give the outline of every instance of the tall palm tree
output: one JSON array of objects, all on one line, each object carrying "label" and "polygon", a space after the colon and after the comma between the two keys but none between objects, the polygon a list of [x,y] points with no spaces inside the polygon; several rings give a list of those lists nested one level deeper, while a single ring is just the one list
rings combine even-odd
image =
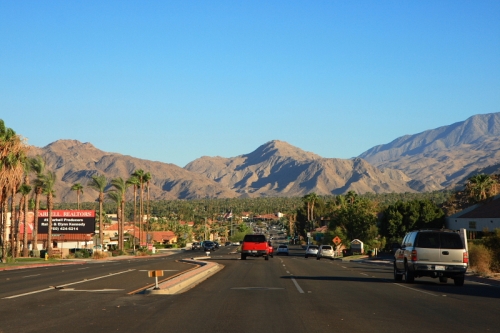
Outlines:
[{"label": "tall palm tree", "polygon": [[[1,200],[0,205],[3,211],[2,222],[2,262],[6,262],[8,248],[7,250],[8,240],[7,217],[9,197],[11,198],[11,203],[13,203],[17,187],[21,184],[24,172],[22,162],[25,158],[28,148],[20,137],[10,128],[6,128],[4,121],[0,119],[0,182]],[[11,213],[11,230],[13,225],[12,221],[14,217]]]},{"label": "tall palm tree", "polygon": [[40,206],[40,200],[43,190],[43,183],[41,178],[45,171],[45,162],[41,156],[37,156],[29,160],[32,172],[35,173],[36,177],[34,184],[35,203],[34,212],[34,220],[32,240],[32,244],[33,256],[39,256],[38,247],[38,214]]},{"label": "tall palm tree", "polygon": [[118,246],[119,250],[122,250],[121,244],[122,235],[122,231],[121,222],[122,218],[121,209],[122,211],[121,204],[121,194],[116,190],[111,190],[106,193],[108,198],[115,202],[117,206],[117,210],[118,238]]},{"label": "tall palm tree", "polygon": [[147,231],[146,240],[148,239],[150,227],[149,225],[150,221],[150,181],[152,178],[150,173],[148,172],[146,172],[144,176],[144,181],[146,185],[147,197],[147,203],[146,216],[146,220],[147,226],[146,224]]},{"label": "tall palm tree", "polygon": [[[29,253],[28,248],[28,226],[27,222],[28,210],[28,196],[31,192],[32,188],[31,186],[25,183],[23,184],[22,184],[19,190],[22,196],[21,201],[19,208],[20,211],[23,207],[24,209],[23,216],[24,222],[23,220],[24,225],[23,236],[23,252],[22,256],[24,257],[28,257]],[[18,227],[17,230],[19,230]]]},{"label": "tall palm tree", "polygon": [[117,196],[118,194],[119,200],[117,203],[118,208],[119,224],[119,249],[122,250],[124,249],[124,232],[125,210],[125,198],[126,190],[129,185],[123,178],[119,177],[111,180],[111,184],[114,188],[113,192],[115,192]]},{"label": "tall palm tree", "polygon": [[103,248],[103,212],[104,192],[108,182],[104,175],[93,175],[90,182],[88,184],[89,187],[100,193],[98,198],[99,202],[99,236],[101,248]]},{"label": "tall palm tree", "polygon": [[139,210],[139,246],[141,246],[142,238],[142,227],[144,215],[143,206],[144,185],[145,181],[145,174],[144,170],[140,169],[139,169],[133,172],[132,175],[138,179],[140,188]]},{"label": "tall palm tree", "polygon": [[133,222],[134,227],[133,236],[133,244],[134,254],[135,252],[135,228],[137,221],[137,216],[136,212],[137,204],[137,190],[140,185],[140,183],[139,179],[135,176],[131,176],[127,181],[127,184],[133,186],[134,198],[134,207],[133,218],[134,224]]},{"label": "tall palm tree", "polygon": [[72,191],[76,191],[77,197],[77,208],[79,211],[80,207],[80,195],[83,194],[83,185],[80,183],[76,183],[72,185],[71,188]]},{"label": "tall palm tree", "polygon": [[48,219],[47,249],[46,249],[49,256],[52,256],[52,217],[53,203],[53,199],[55,195],[55,190],[56,176],[54,172],[49,171],[42,175],[41,180],[43,184],[43,194],[45,194],[47,199]]}]

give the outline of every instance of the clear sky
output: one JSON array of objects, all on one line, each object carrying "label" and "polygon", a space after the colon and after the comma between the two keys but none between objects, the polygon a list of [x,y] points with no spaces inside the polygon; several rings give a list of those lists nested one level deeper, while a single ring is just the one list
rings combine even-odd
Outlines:
[{"label": "clear sky", "polygon": [[35,146],[42,147],[59,139],[72,139],[91,143],[99,149],[182,166],[203,155],[230,157],[249,153],[270,140],[281,140],[324,157],[348,158],[356,156],[376,145],[387,143],[402,135],[413,134],[464,120],[473,115],[500,112],[500,1],[367,1],[220,0],[202,1],[102,1],[22,1],[0,0],[0,119]]}]

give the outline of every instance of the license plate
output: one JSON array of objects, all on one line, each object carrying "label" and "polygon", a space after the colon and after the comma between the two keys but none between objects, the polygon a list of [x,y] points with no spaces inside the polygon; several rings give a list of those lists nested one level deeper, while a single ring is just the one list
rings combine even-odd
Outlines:
[{"label": "license plate", "polygon": [[445,266],[440,266],[436,265],[435,268],[436,271],[444,271],[445,270]]}]

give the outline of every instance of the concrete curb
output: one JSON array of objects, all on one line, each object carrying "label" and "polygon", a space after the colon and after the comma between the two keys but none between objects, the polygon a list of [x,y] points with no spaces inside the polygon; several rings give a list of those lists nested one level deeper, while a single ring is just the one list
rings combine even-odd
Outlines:
[{"label": "concrete curb", "polygon": [[166,295],[178,294],[184,292],[205,280],[219,271],[224,268],[224,266],[214,262],[206,262],[199,259],[208,259],[206,256],[201,258],[185,259],[179,261],[197,265],[198,267],[189,270],[173,278],[158,284],[159,289],[150,288],[144,291],[145,294],[162,295],[168,294]]}]

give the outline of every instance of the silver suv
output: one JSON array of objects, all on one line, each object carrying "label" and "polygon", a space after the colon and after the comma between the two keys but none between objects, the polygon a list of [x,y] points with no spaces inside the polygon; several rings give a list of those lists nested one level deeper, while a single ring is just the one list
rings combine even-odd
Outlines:
[{"label": "silver suv", "polygon": [[317,255],[317,260],[321,260],[319,259],[324,258],[334,259],[334,250],[332,246],[328,245],[321,245],[318,250]]},{"label": "silver suv", "polygon": [[316,256],[316,255],[318,251],[318,246],[316,245],[308,245],[305,252],[305,258],[308,258],[308,256]]},{"label": "silver suv", "polygon": [[416,277],[421,277],[425,276],[435,278],[439,278],[440,283],[446,283],[449,278],[453,279],[455,285],[460,286],[464,285],[464,279],[466,271],[468,267],[468,253],[463,239],[458,232],[447,230],[419,230],[407,233],[403,240],[399,249],[395,250],[394,273],[394,280],[401,281],[404,276],[406,283],[412,283]]}]

